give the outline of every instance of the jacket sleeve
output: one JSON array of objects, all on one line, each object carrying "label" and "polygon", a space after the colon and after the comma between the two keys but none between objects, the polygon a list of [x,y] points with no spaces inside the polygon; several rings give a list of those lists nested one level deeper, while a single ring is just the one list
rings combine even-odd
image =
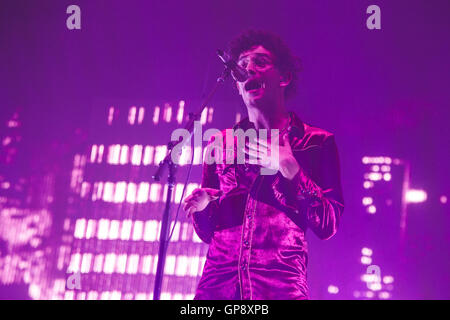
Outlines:
[{"label": "jacket sleeve", "polygon": [[316,155],[313,159],[313,170],[309,171],[311,175],[310,177],[299,159],[300,170],[290,181],[279,174],[273,185],[276,193],[283,193],[285,198],[285,202],[291,204],[297,214],[304,214],[309,228],[321,239],[329,239],[336,233],[344,207],[344,203],[341,186],[339,157],[335,141],[334,135],[329,135],[324,141]]},{"label": "jacket sleeve", "polygon": [[[202,211],[196,212],[192,215],[193,223],[194,228],[196,232],[200,239],[206,243],[210,243],[215,229],[215,217],[214,213],[217,213],[219,206],[219,200],[215,200],[210,202],[206,208]],[[209,188],[220,189],[220,184],[218,176],[216,172],[216,163],[208,164],[204,162],[202,172],[202,179],[201,188]]]}]

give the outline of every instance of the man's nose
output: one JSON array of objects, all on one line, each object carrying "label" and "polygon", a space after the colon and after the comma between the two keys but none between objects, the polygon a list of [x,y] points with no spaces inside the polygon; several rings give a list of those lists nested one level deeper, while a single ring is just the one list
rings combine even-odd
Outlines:
[{"label": "man's nose", "polygon": [[254,63],[251,62],[250,61],[246,67],[246,69],[249,75],[255,75],[256,73],[256,69]]}]

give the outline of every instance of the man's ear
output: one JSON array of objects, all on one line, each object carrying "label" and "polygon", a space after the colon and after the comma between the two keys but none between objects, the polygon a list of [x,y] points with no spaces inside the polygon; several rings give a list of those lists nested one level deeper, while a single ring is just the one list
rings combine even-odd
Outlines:
[{"label": "man's ear", "polygon": [[282,87],[286,87],[291,83],[292,79],[292,74],[291,72],[287,72],[285,73],[280,75],[280,86]]}]

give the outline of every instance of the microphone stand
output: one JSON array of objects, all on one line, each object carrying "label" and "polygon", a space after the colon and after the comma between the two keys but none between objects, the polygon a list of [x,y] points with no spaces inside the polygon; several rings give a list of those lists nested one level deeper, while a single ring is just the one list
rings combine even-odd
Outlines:
[{"label": "microphone stand", "polygon": [[[172,158],[172,151],[174,146],[177,145],[170,141],[167,145],[167,154],[163,160],[159,163],[159,167],[153,176],[154,181],[160,181],[163,172],[165,167],[168,166],[168,188],[165,201],[165,207],[161,223],[159,251],[158,256],[158,261],[155,279],[153,296],[153,300],[160,300],[160,297],[165,264],[167,249],[169,243],[168,239],[169,223],[170,210],[172,194],[175,181],[175,177],[178,160],[181,154],[175,154]],[[217,80],[214,86],[201,105],[201,106],[197,113],[189,113],[189,119],[184,129],[188,130],[190,134],[189,139],[185,139],[185,144],[190,143],[192,137],[194,133],[194,122],[199,120],[204,109],[213,97],[219,86],[221,84],[230,76],[231,70],[227,65],[221,76]]]}]

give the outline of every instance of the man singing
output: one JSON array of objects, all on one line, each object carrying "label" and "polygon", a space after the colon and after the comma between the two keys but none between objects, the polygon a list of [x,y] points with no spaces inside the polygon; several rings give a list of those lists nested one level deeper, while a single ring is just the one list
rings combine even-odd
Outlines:
[{"label": "man singing", "polygon": [[[225,161],[203,164],[202,188],[194,190],[185,200],[184,209],[193,219],[195,230],[202,240],[210,244],[202,276],[194,299],[259,300],[279,299],[288,300],[309,298],[306,278],[307,256],[306,230],[310,228],[321,239],[328,239],[336,233],[344,206],[340,178],[339,160],[334,135],[322,129],[305,124],[292,112],[286,110],[285,99],[294,93],[299,69],[298,61],[278,36],[262,31],[249,30],[230,42],[229,54],[241,67],[247,70],[248,78],[245,82],[236,82],[237,88],[247,108],[248,117],[239,122],[233,129],[257,129],[278,130],[279,148],[271,148],[272,144],[260,139],[247,142],[244,149],[246,156],[255,158],[257,162],[247,161],[243,164]],[[274,175],[261,175],[261,167],[278,168]],[[266,156],[275,154],[278,163],[274,164]],[[226,153],[226,138],[223,132],[223,152]]]}]

